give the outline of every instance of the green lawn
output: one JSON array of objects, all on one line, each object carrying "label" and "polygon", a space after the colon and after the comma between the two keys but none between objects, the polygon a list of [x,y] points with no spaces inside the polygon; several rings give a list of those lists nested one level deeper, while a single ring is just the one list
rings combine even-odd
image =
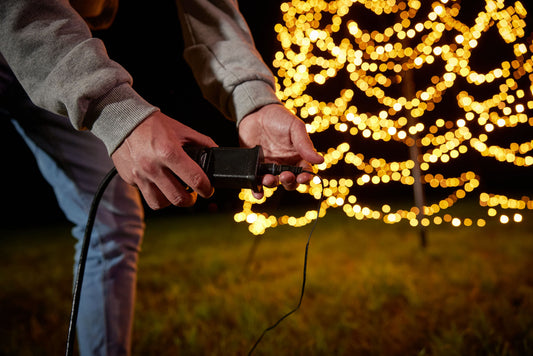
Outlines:
[{"label": "green lawn", "polygon": [[[403,224],[389,226],[378,222],[352,220],[329,211],[327,216],[319,221],[310,245],[307,288],[301,309],[264,337],[253,355],[533,355],[533,223],[490,225],[484,228],[433,228],[428,231],[429,245],[425,251],[419,248],[417,231]],[[135,355],[245,355],[264,329],[296,305],[300,291],[304,248],[310,226],[299,228],[282,227],[270,230],[260,238],[255,251],[248,262],[255,237],[248,233],[246,224],[235,224],[229,214],[149,218],[141,256],[133,347]],[[0,355],[63,355],[69,314],[73,245],[67,228],[3,230],[0,240],[0,316]]]}]

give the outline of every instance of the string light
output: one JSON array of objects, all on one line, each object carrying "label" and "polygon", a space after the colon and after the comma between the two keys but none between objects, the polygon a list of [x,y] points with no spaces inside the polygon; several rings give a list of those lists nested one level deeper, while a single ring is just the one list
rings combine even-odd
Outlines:
[{"label": "string light", "polygon": [[[333,130],[346,140],[323,152],[324,163],[316,167],[321,176],[327,177],[327,171],[340,164],[350,167],[352,173],[345,177],[324,179],[324,199],[320,213],[324,215],[329,208],[340,208],[347,216],[357,219],[376,219],[392,225],[406,219],[411,226],[449,224],[453,226],[485,226],[488,219],[495,218],[502,223],[523,221],[521,210],[533,209],[533,202],[526,195],[518,199],[484,192],[478,193],[481,177],[473,171],[464,172],[457,177],[431,173],[439,164],[452,165],[454,160],[469,152],[519,167],[533,166],[533,140],[512,143],[505,147],[490,143],[493,136],[500,128],[533,127],[533,118],[527,115],[533,108],[533,41],[526,39],[526,9],[519,0],[508,6],[504,0],[487,0],[471,26],[459,21],[460,5],[454,1],[443,0],[423,5],[419,0],[336,0],[295,0],[281,4],[283,23],[274,27],[281,48],[274,56],[273,65],[277,70],[277,95],[287,108],[303,119],[310,135]],[[423,207],[424,218],[420,219],[418,207],[393,210],[390,202],[375,209],[360,202],[355,191],[363,187],[381,184],[414,185],[413,160],[393,161],[356,152],[350,143],[355,138],[383,142],[397,142],[407,146],[418,145],[423,151],[419,158],[423,185],[433,189],[453,190],[447,197]],[[302,226],[316,218],[311,210],[299,217],[286,215],[278,216],[253,211],[254,205],[261,205],[275,193],[276,189],[266,189],[264,198],[257,201],[249,191],[243,190],[239,196],[243,203],[243,210],[234,216],[236,222],[248,222],[251,233],[262,234],[268,228],[281,225]],[[506,58],[486,72],[473,69],[472,56],[492,27],[512,50],[513,58]],[[486,218],[461,218],[445,212],[460,200],[477,193],[480,207],[488,209]],[[429,76],[426,84],[414,92],[411,98],[396,89],[406,84],[406,73],[436,67],[440,73]],[[434,112],[450,89],[459,86],[459,82],[467,83],[455,97],[457,108],[462,114],[453,119],[440,117]],[[394,19],[392,25],[380,30],[367,30],[350,15],[362,10]],[[325,86],[339,75],[350,82],[333,100],[327,101],[312,93]],[[319,198],[321,183],[314,181],[309,186],[299,185],[297,192]],[[476,87],[498,88],[490,98],[478,99]],[[511,215],[499,213],[498,210],[512,209],[519,211]],[[374,102],[376,109],[366,109],[362,102]],[[437,117],[429,124],[426,117],[430,114]]]}]

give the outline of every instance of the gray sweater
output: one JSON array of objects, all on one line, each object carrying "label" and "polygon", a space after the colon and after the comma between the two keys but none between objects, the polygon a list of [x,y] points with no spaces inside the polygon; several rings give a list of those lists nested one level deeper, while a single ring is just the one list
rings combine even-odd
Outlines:
[{"label": "gray sweater", "polygon": [[[116,149],[130,132],[144,119],[158,109],[141,98],[132,88],[132,78],[124,68],[109,58],[102,42],[92,36],[84,20],[72,9],[67,0],[1,0],[0,5],[0,52],[30,98],[35,104],[53,112],[68,116],[74,127],[79,130],[90,130],[104,142],[110,154]],[[274,77],[255,48],[249,29],[238,9],[236,0],[177,0],[186,48],[184,54],[205,97],[227,117],[238,122],[249,113],[267,104],[279,103],[274,90]]]}]

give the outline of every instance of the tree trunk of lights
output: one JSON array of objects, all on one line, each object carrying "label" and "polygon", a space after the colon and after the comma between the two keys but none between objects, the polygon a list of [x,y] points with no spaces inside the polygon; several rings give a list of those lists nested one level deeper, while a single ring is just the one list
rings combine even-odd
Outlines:
[{"label": "tree trunk of lights", "polygon": [[[409,147],[409,151],[410,159],[414,162],[414,166],[412,172],[414,180],[413,189],[415,206],[419,209],[417,217],[419,229],[421,247],[424,248],[427,246],[427,236],[426,229],[422,224],[422,220],[424,216],[425,194],[421,178],[420,157],[419,159],[420,153],[418,143],[417,145],[418,133],[410,134],[413,143]],[[411,99],[415,96],[415,84],[412,70],[406,71],[402,81],[402,89],[404,97]],[[416,123],[409,110],[406,110],[406,114],[409,127],[413,127]]]},{"label": "tree trunk of lights", "polygon": [[[415,206],[419,209],[417,216],[419,231],[420,244],[422,248],[427,248],[427,232],[425,227],[422,223],[422,219],[424,218],[424,207],[426,202],[424,189],[421,178],[422,177],[420,165],[420,152],[418,144],[418,135],[414,130],[414,133],[409,133],[412,143],[409,147],[409,155],[414,164],[412,171],[412,174],[414,179],[413,188],[414,200]],[[410,100],[416,96],[416,91],[413,71],[414,69],[404,71],[401,90],[404,97]],[[415,119],[411,114],[411,110],[405,110],[408,123],[408,127],[414,127],[416,124]],[[405,48],[409,47],[409,39],[407,37],[402,41]]]},{"label": "tree trunk of lights", "polygon": [[[409,147],[409,151],[410,159],[414,162],[414,166],[412,170],[412,174],[414,179],[413,188],[414,200],[415,206],[419,209],[417,216],[419,231],[420,243],[422,248],[427,247],[427,240],[426,229],[422,224],[422,220],[424,216],[425,194],[421,178],[420,157],[420,152],[418,144],[418,133],[410,133],[410,138],[412,139],[412,143]],[[403,96],[410,100],[415,97],[416,93],[414,77],[412,70],[408,70],[403,73],[402,88]],[[410,110],[406,110],[406,115],[409,127],[414,127],[416,124],[415,120],[411,114]],[[408,47],[408,39],[404,39],[404,43],[405,47]]]},{"label": "tree trunk of lights", "polygon": [[[421,245],[425,246],[427,225],[447,223],[455,227],[486,226],[486,218],[478,218],[475,223],[470,217],[454,216],[446,211],[480,186],[480,176],[472,171],[463,172],[458,177],[427,174],[421,171],[441,162],[450,165],[468,151],[516,167],[533,168],[533,141],[519,131],[516,141],[505,145],[494,143],[494,129],[508,129],[520,125],[519,130],[530,130],[533,126],[533,102],[530,91],[533,75],[533,47],[526,38],[527,12],[521,1],[508,6],[504,5],[505,0],[488,2],[476,15],[467,11],[465,19],[471,26],[461,21],[459,2],[440,1],[423,8],[420,0],[411,0],[392,5],[385,1],[355,1],[334,0],[286,2],[281,5],[284,23],[276,24],[275,29],[283,51],[277,52],[273,64],[278,70],[281,99],[304,118],[312,118],[310,133],[323,132],[331,126],[336,130],[375,139],[389,141],[391,124],[399,130],[397,140],[409,146],[409,158],[403,162],[384,162],[388,182],[397,180],[403,184],[413,184],[414,203],[410,208],[391,211],[389,204],[383,212],[355,202],[347,185],[342,193],[336,187],[341,181],[336,179],[329,198],[342,198],[326,204],[325,208],[342,206],[347,214],[358,219],[379,218],[388,223],[395,223],[405,219],[420,230]],[[313,220],[306,216],[279,216],[253,212],[252,206],[257,203],[249,192],[241,192],[239,198],[243,200],[243,211],[235,214],[234,221],[250,223],[249,231],[256,235],[264,234],[265,229],[282,225],[304,226]],[[479,205],[488,215],[504,224],[510,222],[508,209],[516,210],[512,220],[517,223],[523,220],[521,209],[533,210],[533,199],[526,195],[519,199],[500,194],[480,192]],[[337,147],[327,147],[327,169],[341,162],[335,156],[342,157],[362,171],[370,171],[356,184],[380,183],[381,179],[370,159],[357,156],[345,142]],[[329,103],[304,93],[308,84],[321,85],[341,72],[351,79],[346,87],[356,86]],[[418,127],[419,118],[433,110],[447,91],[456,91],[445,95],[457,98],[458,115],[438,119],[428,127]],[[377,15],[396,14],[394,24],[388,22],[391,18],[380,16],[372,21],[382,21],[383,31],[361,29],[357,22],[349,19],[350,7],[357,2]],[[480,73],[472,68],[484,60],[480,57],[473,61],[472,54],[491,49],[498,35],[513,50],[499,53],[500,45],[495,49],[496,63],[487,62],[488,68]],[[352,105],[354,94],[364,93],[372,100],[376,99],[383,105],[379,115],[375,112],[357,114],[362,108]],[[425,202],[423,182],[435,188],[456,188],[448,196],[432,204]],[[442,59],[430,68],[444,74],[431,76],[431,85],[423,79],[420,89],[414,81],[415,71],[432,64]],[[387,95],[384,88],[397,83],[391,78],[380,80],[392,69],[402,77],[402,84],[393,87],[391,95]],[[375,124],[387,107],[392,121]],[[482,96],[491,93],[487,100],[481,100],[476,93],[481,85],[487,86]],[[336,33],[344,29],[343,22],[348,32],[339,44]],[[488,41],[478,50],[479,39],[490,32]],[[319,188],[310,185],[305,192],[315,196]],[[410,175],[403,180],[404,167],[409,161]]]}]

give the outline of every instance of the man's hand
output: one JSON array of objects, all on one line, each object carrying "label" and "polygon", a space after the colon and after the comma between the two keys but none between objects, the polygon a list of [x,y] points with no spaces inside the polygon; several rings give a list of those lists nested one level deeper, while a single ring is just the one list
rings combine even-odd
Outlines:
[{"label": "man's hand", "polygon": [[[137,126],[111,156],[119,174],[126,182],[139,188],[149,206],[153,209],[159,209],[169,205],[184,206],[192,206],[196,200],[196,193],[205,198],[210,197],[214,191],[205,173],[184,151],[182,147],[187,144],[193,144],[206,147],[213,147],[217,146],[211,139],[159,112],[155,112]],[[177,175],[193,192],[188,191],[179,181]]]},{"label": "man's hand", "polygon": [[[273,162],[279,164],[285,164],[304,167],[302,169],[311,171],[311,164],[319,164],[323,162],[323,157],[317,153],[306,131],[305,124],[282,105],[276,104],[267,105],[243,118],[239,125],[239,137],[242,147],[262,146],[266,162]],[[263,185],[272,187],[280,183],[288,190],[294,190],[300,184],[306,184],[312,179],[312,175],[305,173],[299,174],[297,178],[291,172],[282,172],[279,178],[268,174],[263,179]],[[259,199],[261,194],[254,194]]]}]

